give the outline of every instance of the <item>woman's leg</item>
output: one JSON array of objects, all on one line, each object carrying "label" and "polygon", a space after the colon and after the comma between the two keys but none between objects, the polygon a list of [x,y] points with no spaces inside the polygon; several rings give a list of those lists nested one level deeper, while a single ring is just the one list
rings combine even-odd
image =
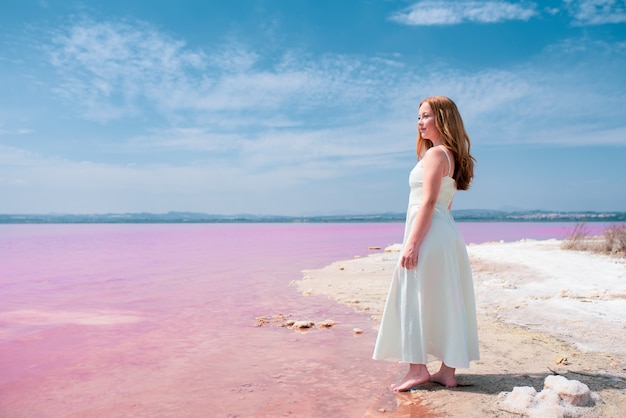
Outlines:
[{"label": "woman's leg", "polygon": [[429,381],[431,377],[425,365],[423,364],[415,364],[411,363],[407,374],[404,378],[399,384],[391,386],[392,390],[398,392],[407,391],[416,386]]},{"label": "woman's leg", "polygon": [[457,383],[455,373],[455,369],[448,366],[442,362],[441,366],[439,371],[431,376],[430,381],[438,383],[447,387],[456,387]]}]

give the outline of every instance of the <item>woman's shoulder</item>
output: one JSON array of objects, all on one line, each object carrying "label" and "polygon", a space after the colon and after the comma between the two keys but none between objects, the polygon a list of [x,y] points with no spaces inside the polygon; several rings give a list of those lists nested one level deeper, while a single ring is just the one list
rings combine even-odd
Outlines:
[{"label": "woman's shoulder", "polygon": [[441,171],[444,174],[448,172],[449,164],[447,152],[442,146],[436,146],[430,148],[425,152],[420,160],[425,170],[436,170],[437,172]]},{"label": "woman's shoulder", "polygon": [[445,161],[448,152],[450,152],[444,145],[438,145],[440,146],[435,146],[428,149],[424,153],[420,159],[423,160],[428,158],[429,160],[436,161],[440,160]]}]

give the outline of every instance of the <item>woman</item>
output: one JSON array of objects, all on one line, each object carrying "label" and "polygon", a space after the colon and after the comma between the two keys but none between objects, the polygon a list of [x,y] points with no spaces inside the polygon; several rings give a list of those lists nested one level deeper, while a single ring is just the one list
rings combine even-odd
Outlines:
[{"label": "woman", "polygon": [[[473,177],[474,159],[470,153],[470,141],[455,103],[447,97],[433,96],[421,102],[419,108],[418,136],[416,149],[419,161],[409,176],[410,192],[403,244],[399,261],[392,278],[373,355],[373,359],[409,362],[409,371],[402,381],[391,388],[396,391],[407,391],[417,385],[431,381],[450,387],[456,386],[456,368],[468,368],[470,361],[479,359],[474,293],[469,260],[463,239],[449,211],[456,189],[467,190]],[[436,359],[442,361],[440,370],[431,376],[425,364]]]}]

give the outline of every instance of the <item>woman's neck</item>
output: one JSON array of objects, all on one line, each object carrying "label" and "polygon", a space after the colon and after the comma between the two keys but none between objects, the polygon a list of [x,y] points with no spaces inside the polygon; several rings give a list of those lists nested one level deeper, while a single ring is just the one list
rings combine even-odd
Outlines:
[{"label": "woman's neck", "polygon": [[432,140],[431,141],[433,145],[433,147],[434,147],[438,146],[443,145],[443,141],[439,138]]}]

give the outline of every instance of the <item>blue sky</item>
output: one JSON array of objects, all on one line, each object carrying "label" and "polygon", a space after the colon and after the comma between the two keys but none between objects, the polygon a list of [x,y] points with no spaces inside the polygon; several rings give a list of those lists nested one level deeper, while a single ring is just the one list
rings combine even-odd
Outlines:
[{"label": "blue sky", "polygon": [[537,209],[567,211],[626,211],[626,3],[622,0],[513,1],[255,0],[203,1],[128,0],[60,1],[3,0],[0,4],[0,213],[84,213],[189,211],[222,214],[245,213],[287,215],[404,212],[408,196],[408,174],[415,163],[416,114],[419,101],[428,95],[446,95],[456,101],[464,118],[477,164],[471,191],[457,193],[454,209]]}]

